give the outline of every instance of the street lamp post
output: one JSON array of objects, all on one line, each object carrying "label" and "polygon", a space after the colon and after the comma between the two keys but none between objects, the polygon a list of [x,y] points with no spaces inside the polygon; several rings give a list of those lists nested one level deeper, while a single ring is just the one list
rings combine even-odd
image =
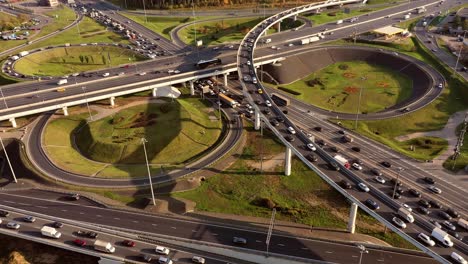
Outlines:
[{"label": "street lamp post", "polygon": [[146,162],[148,175],[150,186],[150,187],[152,198],[153,205],[156,206],[156,205],[153,188],[151,176],[148,159],[147,154],[146,147],[145,143],[148,141],[144,138],[141,138],[141,143],[142,141],[145,156],[145,160]]},{"label": "street lamp post", "polygon": [[[361,85],[359,93],[359,97],[358,102],[356,115],[355,124],[355,130],[357,130],[357,127],[359,115],[360,108],[361,98],[362,94],[363,86]],[[364,76],[362,80],[365,80]]]},{"label": "street lamp post", "polygon": [[395,197],[395,195],[397,187],[399,181],[400,173],[405,170],[401,167],[396,168],[398,169],[398,172],[394,187],[393,193],[392,195],[392,199],[396,198]]},{"label": "street lamp post", "polygon": [[[457,57],[455,66],[454,70],[454,74],[456,73],[459,61],[460,56],[461,58],[461,53],[464,45],[463,42],[461,46],[460,44],[460,49],[458,54]],[[464,31],[463,40],[465,40],[466,35],[467,31]]]},{"label": "street lamp post", "polygon": [[1,136],[0,137],[0,141],[3,151],[4,149],[5,156],[9,165],[10,169],[12,173],[13,178],[15,183],[17,183],[17,179],[14,171],[12,166],[8,155],[5,147]]},{"label": "street lamp post", "polygon": [[86,90],[86,86],[85,88],[83,85],[82,90],[84,94],[85,99],[88,111],[90,117],[90,121],[93,121],[93,119],[90,108],[87,97]]},{"label": "street lamp post", "polygon": [[144,13],[145,19],[145,23],[148,23],[146,11],[145,4],[145,0],[142,0],[143,4]]},{"label": "street lamp post", "polygon": [[221,112],[220,108],[221,104],[220,99],[220,94],[219,96],[220,92],[219,85],[217,77],[219,73],[219,71],[217,70],[213,73],[215,73],[215,78],[218,95],[217,101],[218,109],[218,113],[221,126],[222,124]]},{"label": "street lamp post", "polygon": [[8,105],[6,101],[5,96],[4,96],[2,88],[0,86],[0,92],[4,102],[5,107],[8,109]]},{"label": "street lamp post", "polygon": [[359,248],[360,252],[359,264],[361,264],[362,260],[362,257],[365,252],[366,254],[369,253],[363,245],[358,245],[357,247]]}]

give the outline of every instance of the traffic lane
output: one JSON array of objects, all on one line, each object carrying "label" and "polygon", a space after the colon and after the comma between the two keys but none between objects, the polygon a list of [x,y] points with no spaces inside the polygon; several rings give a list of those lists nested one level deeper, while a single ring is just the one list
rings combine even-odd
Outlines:
[{"label": "traffic lane", "polygon": [[[310,127],[312,134],[327,138],[332,138],[332,143],[340,149],[344,149],[345,156],[362,159],[369,168],[377,168],[387,175],[386,177],[396,178],[398,172],[393,169],[388,169],[382,166],[380,162],[392,160],[393,167],[401,167],[405,169],[400,175],[401,180],[404,182],[410,181],[414,188],[436,199],[443,200],[443,204],[449,204],[464,212],[465,212],[468,205],[464,206],[466,202],[463,198],[465,194],[464,191],[460,192],[455,188],[437,185],[443,189],[445,195],[441,196],[434,196],[432,192],[427,189],[427,186],[422,179],[427,176],[426,172],[420,169],[411,170],[408,167],[412,165],[406,161],[407,157],[396,158],[394,153],[388,151],[380,147],[372,144],[359,137],[352,135],[355,141],[350,145],[349,144],[351,143],[343,144],[336,135],[340,135],[335,132],[337,128],[332,127],[328,122],[318,120],[318,119],[308,114],[297,111],[292,107],[290,107],[291,111],[290,117],[298,116],[295,119],[298,124],[310,124],[313,122],[323,128],[321,133],[316,131]],[[360,147],[361,151],[358,153],[349,149],[350,146],[355,146],[356,145]],[[373,153],[372,157],[365,156],[364,153]],[[365,162],[373,159],[376,163],[367,163]],[[460,201],[459,203],[451,202],[452,201]],[[320,125],[316,123],[321,122]]]},{"label": "traffic lane", "polygon": [[[86,231],[92,231],[98,233],[98,239],[104,241],[109,242],[116,247],[116,251],[113,255],[120,256],[131,260],[142,261],[141,254],[150,254],[155,259],[160,256],[154,251],[156,245],[141,241],[137,241],[129,238],[136,243],[135,247],[128,247],[123,242],[128,238],[124,238],[100,232],[96,230],[91,230],[66,224],[61,228],[56,228],[63,235],[58,239],[53,239],[42,236],[40,229],[44,226],[52,226],[53,222],[45,219],[37,218],[34,223],[28,223],[23,221],[24,215],[12,212],[9,212],[12,214],[7,218],[3,218],[4,221],[14,221],[20,224],[22,226],[16,232],[30,236],[42,238],[54,242],[63,243],[73,247],[78,247],[89,250],[95,251],[93,246],[95,239],[89,238],[85,236],[81,236],[77,234],[77,230]],[[168,256],[175,261],[187,263],[191,263],[191,257],[195,254],[172,249]],[[75,238],[85,241],[86,245],[82,247],[79,246],[74,243]],[[226,263],[220,260],[207,258],[210,263]],[[165,246],[163,243],[159,245]]]},{"label": "traffic lane", "polygon": [[89,206],[95,206],[102,207],[104,206],[82,195],[79,200],[74,200],[70,199],[70,194],[73,194],[73,192],[65,193],[58,192],[45,190],[33,189],[27,190],[18,190],[14,191],[14,194],[24,196],[34,197],[38,199],[50,200],[54,201],[67,202],[73,204],[77,204]]},{"label": "traffic lane", "polygon": [[[56,210],[45,210],[40,207],[30,207],[19,204],[24,201],[36,202],[34,198],[30,199],[6,194],[0,194],[3,200],[9,199],[13,199],[18,202],[15,206],[18,208],[46,214],[62,218],[71,219],[79,221],[87,221],[98,224],[108,226],[114,226],[138,230],[146,234],[151,233],[162,233],[172,236],[200,240],[211,235],[216,238],[208,241],[217,243],[221,235],[223,240],[227,245],[232,245],[232,236],[243,236],[249,239],[249,248],[259,250],[265,250],[265,244],[256,241],[265,241],[266,235],[266,230],[263,232],[249,231],[225,227],[203,223],[198,223],[175,219],[167,219],[163,217],[151,216],[119,211],[108,209],[65,204],[53,201],[46,205],[51,208],[56,207]],[[282,236],[278,237],[279,233],[275,232],[271,239],[274,241],[280,241],[284,246],[278,244],[273,252],[282,254],[291,255],[291,252],[296,253],[301,257],[320,257],[327,251],[334,250],[338,247],[349,246],[331,242],[316,241],[309,239],[300,239]],[[349,256],[342,257],[341,263],[345,263]],[[301,249],[305,247],[309,248],[309,250]],[[412,258],[409,254],[407,258]]]}]

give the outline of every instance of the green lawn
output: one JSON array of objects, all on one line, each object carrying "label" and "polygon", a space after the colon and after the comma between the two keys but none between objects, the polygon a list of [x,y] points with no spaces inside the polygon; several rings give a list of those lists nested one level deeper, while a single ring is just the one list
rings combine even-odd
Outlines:
[{"label": "green lawn", "polygon": [[[411,79],[392,70],[378,65],[374,65],[361,61],[350,61],[348,62],[341,62],[330,65],[319,71],[311,74],[305,78],[288,85],[282,86],[301,94],[296,96],[299,99],[322,108],[339,112],[356,113],[359,102],[359,94],[361,94],[360,107],[360,113],[368,113],[380,111],[401,101],[405,100],[411,96],[412,88],[412,83]],[[315,82],[313,85],[309,82]]]},{"label": "green lawn", "polygon": [[[218,175],[208,178],[199,188],[185,192],[173,194],[173,196],[184,198],[195,201],[197,210],[268,218],[272,215],[268,204],[274,204],[277,210],[276,219],[295,222],[320,227],[345,229],[347,225],[347,220],[349,213],[349,205],[343,197],[300,161],[293,158],[292,172],[291,176],[283,176],[283,170],[282,165],[263,174],[259,174],[257,169],[251,166],[252,162],[258,162],[260,158],[261,143],[258,132],[247,127],[247,144],[237,161]],[[359,211],[357,225],[360,231],[364,233],[381,234],[383,230],[382,226],[373,218]],[[271,156],[278,153],[284,152],[284,146],[277,142],[271,133],[265,132],[263,147],[264,156]],[[396,246],[411,247],[408,243],[395,234],[389,234],[384,238]]]},{"label": "green lawn", "polygon": [[[426,147],[415,151],[408,151],[406,144],[398,142],[394,139],[397,136],[409,134],[414,132],[438,130],[444,127],[450,115],[467,108],[468,102],[468,91],[466,88],[468,84],[458,76],[452,76],[452,71],[444,65],[440,64],[438,60],[433,56],[431,52],[424,47],[416,40],[412,37],[414,45],[414,51],[401,50],[395,49],[396,45],[387,46],[357,43],[360,45],[371,46],[381,48],[386,48],[403,53],[423,61],[431,65],[445,76],[447,83],[443,93],[433,102],[424,108],[401,117],[384,120],[374,121],[359,121],[358,132],[387,145],[395,150],[417,159],[424,160],[435,158],[435,153],[439,152],[442,148],[446,148],[444,140],[433,141],[433,146],[430,148]],[[350,121],[341,121],[343,125],[354,130],[354,122]],[[332,44],[338,44],[349,45],[349,43],[344,41],[339,41]],[[433,150],[426,151],[426,148]],[[466,156],[468,152],[464,152]]]},{"label": "green lawn", "polygon": [[113,46],[90,46],[61,47],[53,49],[49,49],[36,53],[30,55],[23,59],[20,59],[15,65],[15,70],[23,74],[41,76],[61,76],[77,72],[81,72],[100,69],[107,67],[114,67],[121,64],[128,63],[130,59],[134,61],[134,57],[139,61],[145,59],[127,49]]},{"label": "green lawn", "polygon": [[49,24],[41,29],[41,30],[33,39],[40,37],[61,29],[67,26],[72,23],[77,18],[76,15],[74,11],[68,7],[64,5],[60,5],[60,6],[49,12],[46,12],[45,15],[48,16]]},{"label": "green lawn", "polygon": [[352,17],[366,14],[367,13],[375,11],[382,9],[387,7],[376,8],[364,7],[365,8],[356,9],[352,9],[350,13],[344,13],[344,10],[337,10],[326,12],[322,12],[318,14],[311,14],[304,16],[308,19],[312,21],[314,26],[328,23],[333,22],[333,23],[338,20],[343,20]]},{"label": "green lawn", "polygon": [[[140,139],[144,137],[149,141],[146,145],[149,161],[152,165],[152,175],[156,175],[162,167],[165,170],[181,166],[184,162],[200,155],[217,141],[221,133],[219,121],[209,121],[207,112],[209,108],[197,99],[188,98],[160,104],[146,104],[127,108],[113,115],[86,125],[84,119],[88,116],[85,109],[80,109],[86,113],[75,114],[79,108],[71,108],[69,117],[63,117],[52,121],[46,128],[44,140],[45,148],[50,157],[58,166],[70,171],[87,175],[96,175],[102,177],[132,177],[146,175],[144,153]],[[89,159],[85,159],[72,145],[72,139],[76,137],[76,144]],[[114,165],[108,165],[103,163],[114,163]]]},{"label": "green lawn", "polygon": [[131,19],[155,32],[160,34],[166,38],[170,40],[171,39],[170,35],[170,31],[177,26],[181,24],[190,22],[195,20],[190,17],[163,17],[147,16],[148,22],[147,24],[143,15],[137,15],[121,12],[121,14]]}]

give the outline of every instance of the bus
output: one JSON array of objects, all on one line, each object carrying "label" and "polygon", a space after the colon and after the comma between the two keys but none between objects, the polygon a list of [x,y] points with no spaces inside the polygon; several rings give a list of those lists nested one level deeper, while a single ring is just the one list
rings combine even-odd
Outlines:
[{"label": "bus", "polygon": [[220,99],[221,100],[226,103],[230,105],[233,108],[237,107],[239,104],[238,102],[224,94],[220,93],[218,95]]},{"label": "bus", "polygon": [[216,59],[202,60],[201,60],[195,64],[196,67],[200,69],[202,69],[207,68],[207,67],[221,64],[221,59],[217,58]]}]

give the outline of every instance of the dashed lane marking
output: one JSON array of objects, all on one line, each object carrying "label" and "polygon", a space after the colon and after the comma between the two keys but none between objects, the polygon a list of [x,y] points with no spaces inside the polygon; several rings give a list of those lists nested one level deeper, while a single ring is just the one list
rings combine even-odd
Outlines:
[{"label": "dashed lane marking", "polygon": [[176,229],[176,227],[171,227],[172,229]]},{"label": "dashed lane marking", "polygon": [[102,215],[96,215],[96,217],[102,217]]},{"label": "dashed lane marking", "polygon": [[116,217],[112,219],[119,220],[121,219]]},{"label": "dashed lane marking", "polygon": [[36,206],[34,207],[46,209],[49,207],[41,206]]},{"label": "dashed lane marking", "polygon": [[286,245],[282,244],[276,244],[279,246],[283,246],[284,247]]}]

